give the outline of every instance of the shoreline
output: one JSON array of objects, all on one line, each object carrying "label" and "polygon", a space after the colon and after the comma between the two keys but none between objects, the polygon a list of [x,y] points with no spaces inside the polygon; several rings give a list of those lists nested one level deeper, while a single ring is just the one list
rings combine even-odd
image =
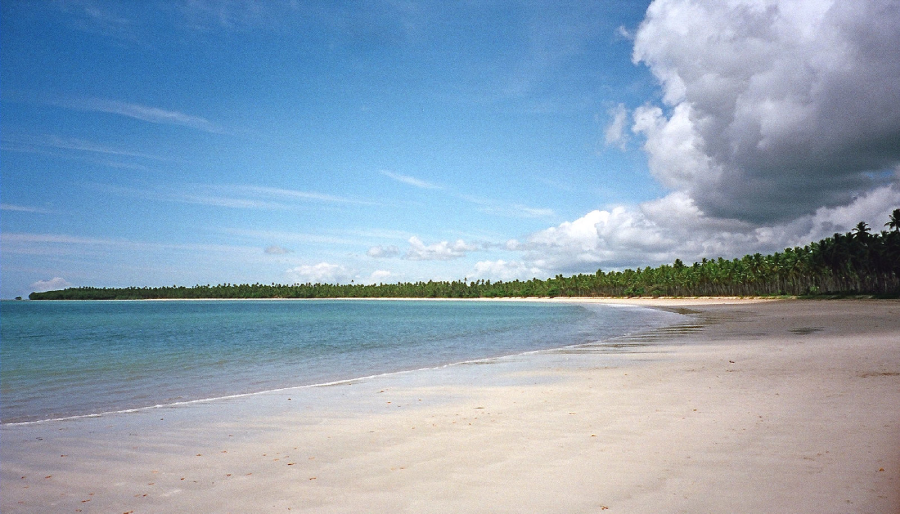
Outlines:
[{"label": "shoreline", "polygon": [[621,303],[650,304],[654,302],[678,302],[683,301],[695,303],[709,304],[762,301],[797,300],[794,298],[755,296],[710,296],[688,297],[577,297],[549,296],[547,297],[486,297],[464,298],[438,297],[341,297],[307,298],[270,297],[260,298],[169,298],[81,300],[24,300],[4,299],[3,302],[87,302],[91,301],[104,302],[168,302],[183,301],[187,302],[206,301],[387,301],[439,301],[485,302],[558,302],[595,303]]},{"label": "shoreline", "polygon": [[[367,374],[339,374],[319,382],[300,383],[280,386],[268,389],[237,392],[215,396],[187,398],[158,404],[147,404],[82,412],[67,413],[48,418],[22,417],[9,421],[3,420],[0,426],[25,426],[129,414],[171,408],[186,408],[196,404],[211,403],[283,392],[300,391],[310,388],[327,387],[410,373],[421,373],[448,367],[461,366],[477,362],[486,362],[540,352],[558,350],[588,344],[605,344],[629,333],[623,333],[618,336],[605,337],[594,341],[570,344],[557,341],[559,346],[516,351],[512,353],[504,353],[471,357],[453,361],[442,361],[424,364],[419,367],[406,367]],[[438,299],[424,299],[429,302],[443,302],[527,303],[579,305],[604,304],[602,305],[650,309],[658,309],[652,306],[622,303],[598,302],[587,299],[572,299],[568,298],[557,300],[535,298],[522,300],[514,299]],[[189,302],[206,301],[201,299],[153,299],[149,300],[105,300],[102,302]],[[242,302],[253,301],[257,299],[212,299],[216,302]],[[414,298],[392,299],[375,299],[384,302],[395,300],[406,302],[420,300]],[[283,299],[287,301],[319,301],[315,299]],[[674,312],[678,309],[659,307],[661,310]],[[344,299],[327,299],[325,300],[339,302]],[[653,330],[652,326],[648,326],[643,330]],[[281,299],[262,299],[267,301]],[[349,299],[355,301],[364,299]]]},{"label": "shoreline", "polygon": [[689,309],[696,322],[689,329],[640,334],[622,341],[621,351],[611,352],[585,345],[306,389],[114,416],[2,428],[2,511],[178,511],[192,509],[222,511],[519,512],[698,512],[900,512],[900,354],[900,302],[891,300],[852,301],[654,299],[634,302],[652,308]]}]

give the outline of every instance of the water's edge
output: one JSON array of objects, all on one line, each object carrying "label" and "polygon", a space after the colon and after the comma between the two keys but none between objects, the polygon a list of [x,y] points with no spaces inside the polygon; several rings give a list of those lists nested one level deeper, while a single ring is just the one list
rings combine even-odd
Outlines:
[{"label": "water's edge", "polygon": [[[593,341],[558,346],[462,360],[438,364],[357,376],[353,376],[320,382],[265,389],[256,391],[181,400],[127,408],[22,421],[1,422],[3,426],[18,426],[31,425],[149,411],[156,409],[167,408],[199,404],[285,392],[347,384],[370,380],[375,378],[448,368],[465,364],[494,362],[499,360],[522,355],[547,352],[572,351],[589,348],[594,351],[622,352],[623,348],[644,345],[646,342],[634,343],[639,339],[646,341],[653,340],[652,334],[673,326],[685,325],[685,316],[692,318],[689,312],[674,312],[670,310],[651,307],[637,307],[630,305],[602,305],[601,310],[622,308],[632,311],[659,312],[664,311],[677,316],[662,318],[656,317],[640,326],[635,331],[603,336]],[[598,308],[596,304],[572,302],[565,302],[571,305],[585,306],[594,309]]]}]

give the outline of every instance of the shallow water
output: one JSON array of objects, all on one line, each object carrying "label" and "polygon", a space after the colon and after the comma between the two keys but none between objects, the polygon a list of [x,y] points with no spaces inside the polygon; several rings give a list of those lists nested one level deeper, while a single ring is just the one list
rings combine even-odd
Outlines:
[{"label": "shallow water", "polygon": [[0,419],[5,424],[96,414],[330,382],[604,340],[671,322],[675,314],[631,307],[543,302],[400,301],[241,301],[89,302],[1,302],[0,381],[2,388]]}]

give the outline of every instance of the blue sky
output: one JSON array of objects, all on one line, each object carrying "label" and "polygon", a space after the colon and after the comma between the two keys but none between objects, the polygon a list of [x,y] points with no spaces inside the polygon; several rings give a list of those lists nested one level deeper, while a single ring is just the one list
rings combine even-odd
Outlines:
[{"label": "blue sky", "polygon": [[[897,9],[888,2],[868,1],[851,11],[824,1],[696,3],[679,0],[624,2],[111,2],[62,0],[55,2],[6,1],[2,3],[0,98],[1,297],[69,286],[181,285],[254,282],[389,282],[437,279],[522,279],[773,250],[804,243],[866,220],[878,228],[900,203],[897,183],[900,135]],[[865,37],[852,29],[862,21],[870,28]],[[808,75],[791,71],[799,62],[812,70]]]}]

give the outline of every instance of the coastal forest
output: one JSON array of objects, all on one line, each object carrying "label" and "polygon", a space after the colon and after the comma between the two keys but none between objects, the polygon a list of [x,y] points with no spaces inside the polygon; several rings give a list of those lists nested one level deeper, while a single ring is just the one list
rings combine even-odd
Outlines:
[{"label": "coastal forest", "polygon": [[723,258],[707,259],[687,265],[677,258],[674,263],[651,267],[566,276],[558,275],[554,278],[492,282],[488,280],[436,281],[387,284],[233,284],[182,286],[110,288],[81,287],[30,294],[32,300],[202,299],[327,298],[458,298],[700,296],[778,296],[870,295],[890,297],[900,296],[900,209],[894,209],[883,231],[875,232],[862,221],[850,232],[831,236],[803,247],[790,248],[768,255],[755,254],[729,260]]}]

